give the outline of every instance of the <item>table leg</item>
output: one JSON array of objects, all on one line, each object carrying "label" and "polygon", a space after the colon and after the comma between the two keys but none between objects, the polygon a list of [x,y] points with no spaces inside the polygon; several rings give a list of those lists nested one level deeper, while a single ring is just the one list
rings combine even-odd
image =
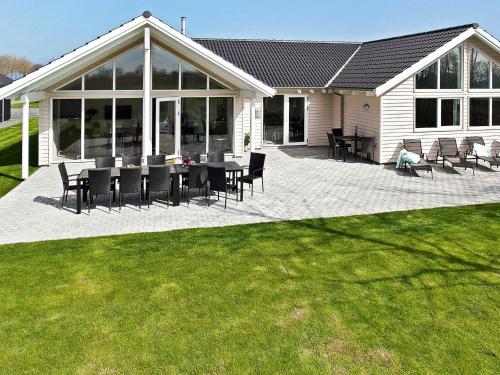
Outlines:
[{"label": "table leg", "polygon": [[78,178],[77,183],[77,212],[75,213],[80,214],[81,212],[81,203],[82,205],[81,198],[81,182]]},{"label": "table leg", "polygon": [[172,205],[175,206],[179,206],[180,202],[180,193],[179,189],[180,181],[180,174],[173,174],[172,177]]},{"label": "table leg", "polygon": [[240,188],[239,186],[240,192],[240,201],[243,201],[243,178],[242,180],[243,175],[243,171],[241,171],[240,174]]}]

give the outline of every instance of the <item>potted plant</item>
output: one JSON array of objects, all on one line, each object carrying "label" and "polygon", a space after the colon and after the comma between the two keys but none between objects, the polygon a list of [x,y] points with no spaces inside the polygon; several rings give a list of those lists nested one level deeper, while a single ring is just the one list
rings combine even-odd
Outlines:
[{"label": "potted plant", "polygon": [[244,140],[244,151],[247,152],[249,148],[250,142],[250,133],[245,133]]}]

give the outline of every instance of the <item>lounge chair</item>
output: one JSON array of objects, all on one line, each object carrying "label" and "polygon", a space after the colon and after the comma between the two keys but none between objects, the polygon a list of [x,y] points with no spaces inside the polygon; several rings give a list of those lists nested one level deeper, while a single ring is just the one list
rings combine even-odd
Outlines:
[{"label": "lounge chair", "polygon": [[438,138],[439,145],[439,149],[436,156],[436,163],[441,155],[442,158],[443,168],[445,167],[445,161],[451,164],[452,170],[456,167],[463,167],[466,171],[469,166],[473,171],[473,175],[475,175],[474,163],[467,161],[467,157],[466,153],[461,154],[458,149],[457,143],[455,138]]},{"label": "lounge chair", "polygon": [[485,144],[483,137],[479,136],[474,136],[470,137],[466,137],[466,140],[468,144],[468,152],[476,161],[476,166],[480,165],[479,164],[479,159],[489,163],[491,170],[493,165],[496,165],[497,169],[498,169],[500,162],[500,160],[494,155],[488,156],[490,157],[484,156],[479,156],[474,153],[474,144],[479,144],[484,146]]},{"label": "lounge chair", "polygon": [[[418,170],[424,170],[431,173],[431,177],[433,180],[433,170],[432,166],[428,163],[427,154],[423,153],[420,139],[403,139],[403,144],[404,148],[408,151],[419,155],[420,159],[419,163],[413,164],[409,164],[410,178],[414,171],[416,175]],[[407,164],[405,161],[405,172],[407,169]]]}]

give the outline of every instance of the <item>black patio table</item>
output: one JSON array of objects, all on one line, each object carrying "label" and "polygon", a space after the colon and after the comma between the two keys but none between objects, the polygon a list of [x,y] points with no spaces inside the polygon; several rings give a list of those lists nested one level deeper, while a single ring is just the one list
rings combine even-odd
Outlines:
[{"label": "black patio table", "polygon": [[[345,142],[355,143],[354,144],[354,155],[356,159],[357,157],[357,144],[365,139],[369,138],[367,137],[356,135],[347,135],[345,136],[335,136],[335,139],[342,140]],[[344,162],[346,161],[346,157],[344,152]]]},{"label": "black patio table", "polygon": [[[171,194],[173,206],[178,206],[180,202],[180,185],[181,181],[180,177],[188,174],[189,170],[187,165],[179,164],[166,164],[170,166],[170,172],[172,180],[172,190]],[[88,180],[88,168],[82,170],[77,179],[77,214],[81,214],[82,198],[82,187]],[[239,173],[242,177],[244,168],[234,161],[228,161],[226,162],[217,162],[203,163],[204,165],[216,167],[225,167],[227,172]],[[111,168],[111,179],[118,180],[119,182],[120,174],[120,167]],[[149,170],[148,166],[141,166],[142,170],[141,175],[144,180],[149,177]],[[243,201],[243,182],[241,178],[239,187],[240,193],[240,201]]]}]

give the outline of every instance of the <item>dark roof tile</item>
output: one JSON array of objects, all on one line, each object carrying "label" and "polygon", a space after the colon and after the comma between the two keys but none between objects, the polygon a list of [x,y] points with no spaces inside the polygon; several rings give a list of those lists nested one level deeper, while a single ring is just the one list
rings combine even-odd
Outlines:
[{"label": "dark roof tile", "polygon": [[8,77],[4,75],[0,74],[0,87],[2,87],[6,86],[12,82],[13,80]]}]

